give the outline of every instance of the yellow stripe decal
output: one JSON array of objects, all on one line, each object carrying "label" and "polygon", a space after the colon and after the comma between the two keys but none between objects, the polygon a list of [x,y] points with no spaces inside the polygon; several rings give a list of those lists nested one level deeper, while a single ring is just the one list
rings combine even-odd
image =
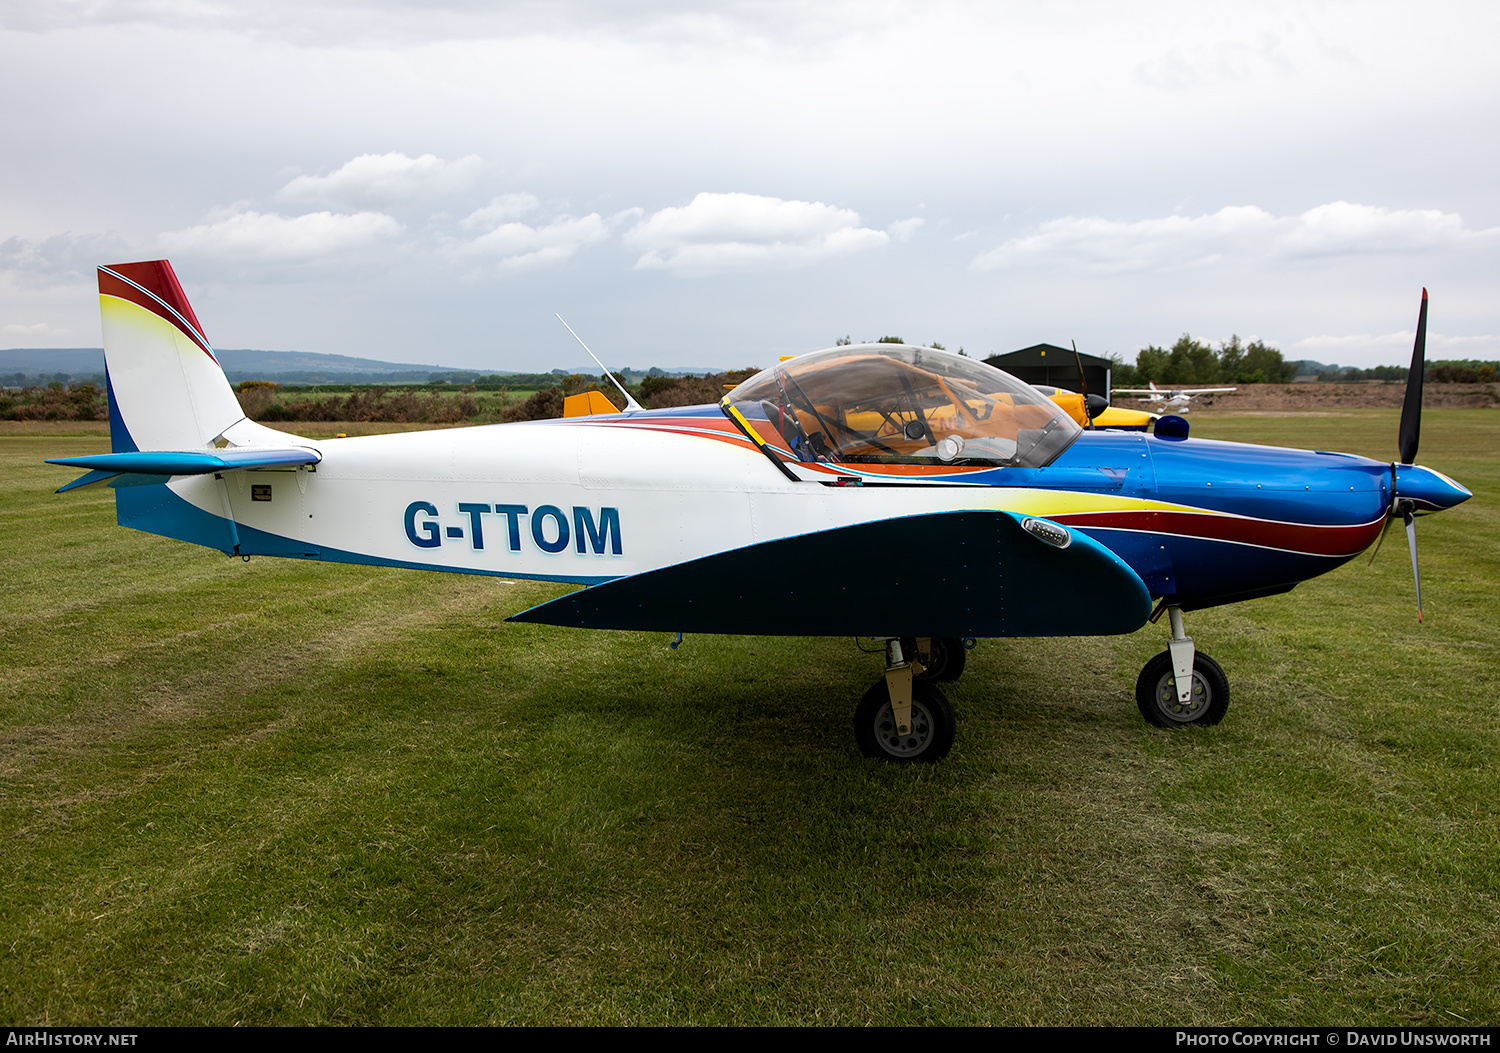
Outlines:
[{"label": "yellow stripe decal", "polygon": [[763,450],[766,445],[764,441],[726,396],[721,402],[721,406],[736,421],[748,438]]}]

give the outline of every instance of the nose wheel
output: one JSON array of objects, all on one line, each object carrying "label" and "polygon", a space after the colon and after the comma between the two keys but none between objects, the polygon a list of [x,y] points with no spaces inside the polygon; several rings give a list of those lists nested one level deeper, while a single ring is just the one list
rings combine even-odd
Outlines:
[{"label": "nose wheel", "polygon": [[1146,664],[1137,679],[1136,694],[1139,711],[1148,722],[1158,727],[1173,728],[1191,725],[1215,725],[1223,719],[1229,704],[1229,684],[1222,667],[1212,658],[1196,651],[1192,639],[1185,634],[1181,609],[1175,605],[1167,608],[1172,634],[1167,651],[1159,653]]},{"label": "nose wheel", "polygon": [[1209,656],[1199,653],[1194,656],[1190,690],[1186,699],[1179,698],[1178,683],[1170,650],[1156,655],[1143,669],[1136,684],[1136,696],[1139,710],[1147,721],[1159,727],[1172,728],[1193,725],[1211,725],[1220,723],[1229,705],[1229,687],[1227,678],[1219,664]]}]

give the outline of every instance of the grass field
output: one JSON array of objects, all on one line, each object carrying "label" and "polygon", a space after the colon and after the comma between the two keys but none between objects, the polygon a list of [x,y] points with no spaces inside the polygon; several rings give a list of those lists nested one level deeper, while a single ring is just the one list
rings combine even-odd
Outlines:
[{"label": "grass field", "polygon": [[[0,1000],[5,1024],[823,1023],[1500,1024],[1500,412],[1428,412],[1420,459],[1475,490],[1474,501],[1418,523],[1429,624],[1416,625],[1404,538],[1395,530],[1372,567],[1360,560],[1284,596],[1188,615],[1189,633],[1228,670],[1234,699],[1222,725],[1168,734],[1145,725],[1132,702],[1135,673],[1166,639],[1158,626],[1121,638],[982,642],[950,693],[960,724],[951,758],[932,768],[899,768],[860,758],[849,726],[853,706],[881,666],[844,639],[691,637],[674,653],[665,636],[502,625],[504,617],[556,593],[557,586],[266,559],[245,562],[114,526],[111,492],[50,493],[72,475],[43,458],[108,449],[97,428],[0,432]],[[1397,414],[1369,410],[1338,417],[1205,417],[1196,434],[1392,456]]]}]

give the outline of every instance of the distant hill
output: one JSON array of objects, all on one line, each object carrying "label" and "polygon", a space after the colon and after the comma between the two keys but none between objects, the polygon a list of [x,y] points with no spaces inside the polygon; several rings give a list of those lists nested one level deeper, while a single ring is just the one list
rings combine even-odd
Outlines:
[{"label": "distant hill", "polygon": [[58,348],[54,349],[22,349],[0,350],[0,376],[17,373],[28,375],[50,375],[63,373],[71,377],[86,377],[103,372],[102,348]]},{"label": "distant hill", "polygon": [[[230,382],[265,379],[287,384],[418,384],[440,379],[462,384],[478,376],[532,376],[512,370],[470,369],[440,365],[390,362],[336,354],[239,349],[215,349]],[[21,348],[0,350],[0,385],[16,387],[44,383],[53,380],[82,382],[101,379],[105,370],[102,348],[65,348],[33,349]],[[666,370],[618,370],[632,384],[650,373],[675,376],[709,374],[715,369],[680,369]],[[550,373],[565,375],[571,371],[593,376],[599,368],[591,363],[571,369],[554,369]]]},{"label": "distant hill", "polygon": [[1298,375],[1315,374],[1327,370],[1341,368],[1335,365],[1330,365],[1307,359],[1294,361],[1290,363],[1295,368]]},{"label": "distant hill", "polygon": [[341,374],[358,373],[396,373],[475,372],[452,366],[406,363],[395,363],[350,356],[305,352],[286,352],[259,350],[227,349],[216,351],[226,372],[246,373],[250,372],[267,373],[312,372]]},{"label": "distant hill", "polygon": [[[347,380],[353,375],[365,375],[376,379],[426,380],[433,373],[476,372],[449,366],[409,363],[394,363],[350,356],[307,352],[284,352],[248,349],[216,349],[217,356],[232,381],[295,374],[308,377],[295,382],[315,383],[322,379]],[[102,348],[68,348],[64,349],[20,349],[0,350],[0,378],[15,374],[51,378],[64,373],[70,378],[82,379],[104,373]]]},{"label": "distant hill", "polygon": [[1329,372],[1343,372],[1347,369],[1361,367],[1346,367],[1336,364],[1323,363],[1308,359],[1302,359],[1292,363],[1299,375],[1324,373]]}]

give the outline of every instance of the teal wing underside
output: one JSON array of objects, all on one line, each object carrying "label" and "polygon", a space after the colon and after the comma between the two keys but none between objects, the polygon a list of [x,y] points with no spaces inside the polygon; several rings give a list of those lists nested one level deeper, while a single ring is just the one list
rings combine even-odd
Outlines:
[{"label": "teal wing underside", "polygon": [[1022,518],[1006,512],[977,510],[926,514],[832,529],[743,547],[593,586],[519,613],[509,620],[585,628],[757,635],[809,635],[997,637],[1114,635],[1131,632],[1146,623],[1152,599],[1140,577],[1108,549],[1074,529],[1068,547],[1059,549],[1021,529]]},{"label": "teal wing underside", "polygon": [[321,456],[317,451],[302,447],[242,447],[200,451],[133,451],[68,458],[50,459],[46,463],[90,469],[86,474],[58,489],[59,493],[115,481],[114,485],[140,485],[163,481],[173,476],[196,475],[255,468],[288,468],[319,463]]}]

